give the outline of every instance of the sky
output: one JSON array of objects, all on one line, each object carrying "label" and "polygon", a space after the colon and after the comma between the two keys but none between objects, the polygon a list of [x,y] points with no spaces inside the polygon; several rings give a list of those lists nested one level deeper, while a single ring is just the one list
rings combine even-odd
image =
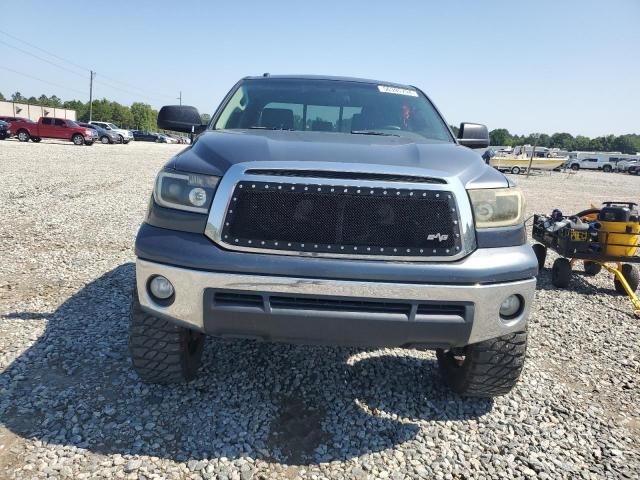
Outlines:
[{"label": "sky", "polygon": [[63,99],[89,100],[89,69],[95,70],[94,98],[107,98],[126,104],[141,100],[156,107],[176,103],[181,91],[183,104],[196,105],[202,113],[212,113],[235,82],[246,75],[275,74],[316,74],[360,77],[416,85],[428,94],[451,125],[466,121],[484,123],[491,129],[503,127],[516,134],[565,132],[590,136],[640,132],[640,0],[458,0],[454,2],[423,0],[383,1],[256,1],[230,2],[193,0],[189,2],[161,1],[58,2],[21,0],[3,3],[0,21],[0,91],[7,97],[17,90],[24,96],[57,95]]}]

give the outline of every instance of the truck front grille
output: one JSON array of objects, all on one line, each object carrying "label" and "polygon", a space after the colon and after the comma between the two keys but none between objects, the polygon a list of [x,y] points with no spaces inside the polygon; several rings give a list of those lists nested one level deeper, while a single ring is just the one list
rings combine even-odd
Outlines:
[{"label": "truck front grille", "polygon": [[241,181],[234,187],[222,230],[222,240],[229,245],[266,250],[298,252],[313,252],[357,256],[428,257],[447,257],[460,253],[461,247],[458,211],[453,193],[445,190],[324,185],[317,184]]}]

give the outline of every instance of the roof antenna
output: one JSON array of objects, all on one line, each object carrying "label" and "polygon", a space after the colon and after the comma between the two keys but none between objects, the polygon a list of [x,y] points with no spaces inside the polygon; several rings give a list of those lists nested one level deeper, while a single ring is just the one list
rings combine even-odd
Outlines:
[{"label": "roof antenna", "polygon": [[266,72],[261,76],[265,77],[269,77],[271,75],[267,72]]}]

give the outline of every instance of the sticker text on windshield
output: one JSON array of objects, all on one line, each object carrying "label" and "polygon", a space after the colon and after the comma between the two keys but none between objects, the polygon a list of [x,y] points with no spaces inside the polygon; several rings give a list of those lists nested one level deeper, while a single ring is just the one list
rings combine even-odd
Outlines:
[{"label": "sticker text on windshield", "polygon": [[418,97],[418,93],[414,90],[405,89],[396,87],[385,86],[383,85],[378,85],[378,89],[380,92],[387,93],[417,97]]}]

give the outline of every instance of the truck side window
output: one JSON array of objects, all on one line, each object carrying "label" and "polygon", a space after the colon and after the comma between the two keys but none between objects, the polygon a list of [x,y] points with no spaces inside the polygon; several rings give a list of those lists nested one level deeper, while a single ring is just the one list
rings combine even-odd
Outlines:
[{"label": "truck side window", "polygon": [[213,129],[240,128],[240,120],[246,104],[245,94],[244,90],[246,89],[242,85],[234,94],[228,103],[226,107],[218,119]]},{"label": "truck side window", "polygon": [[53,120],[50,118],[44,118],[42,122],[44,126],[45,125],[53,125]]},{"label": "truck side window", "polygon": [[65,124],[64,120],[59,119],[55,119],[55,126],[64,126]]}]

